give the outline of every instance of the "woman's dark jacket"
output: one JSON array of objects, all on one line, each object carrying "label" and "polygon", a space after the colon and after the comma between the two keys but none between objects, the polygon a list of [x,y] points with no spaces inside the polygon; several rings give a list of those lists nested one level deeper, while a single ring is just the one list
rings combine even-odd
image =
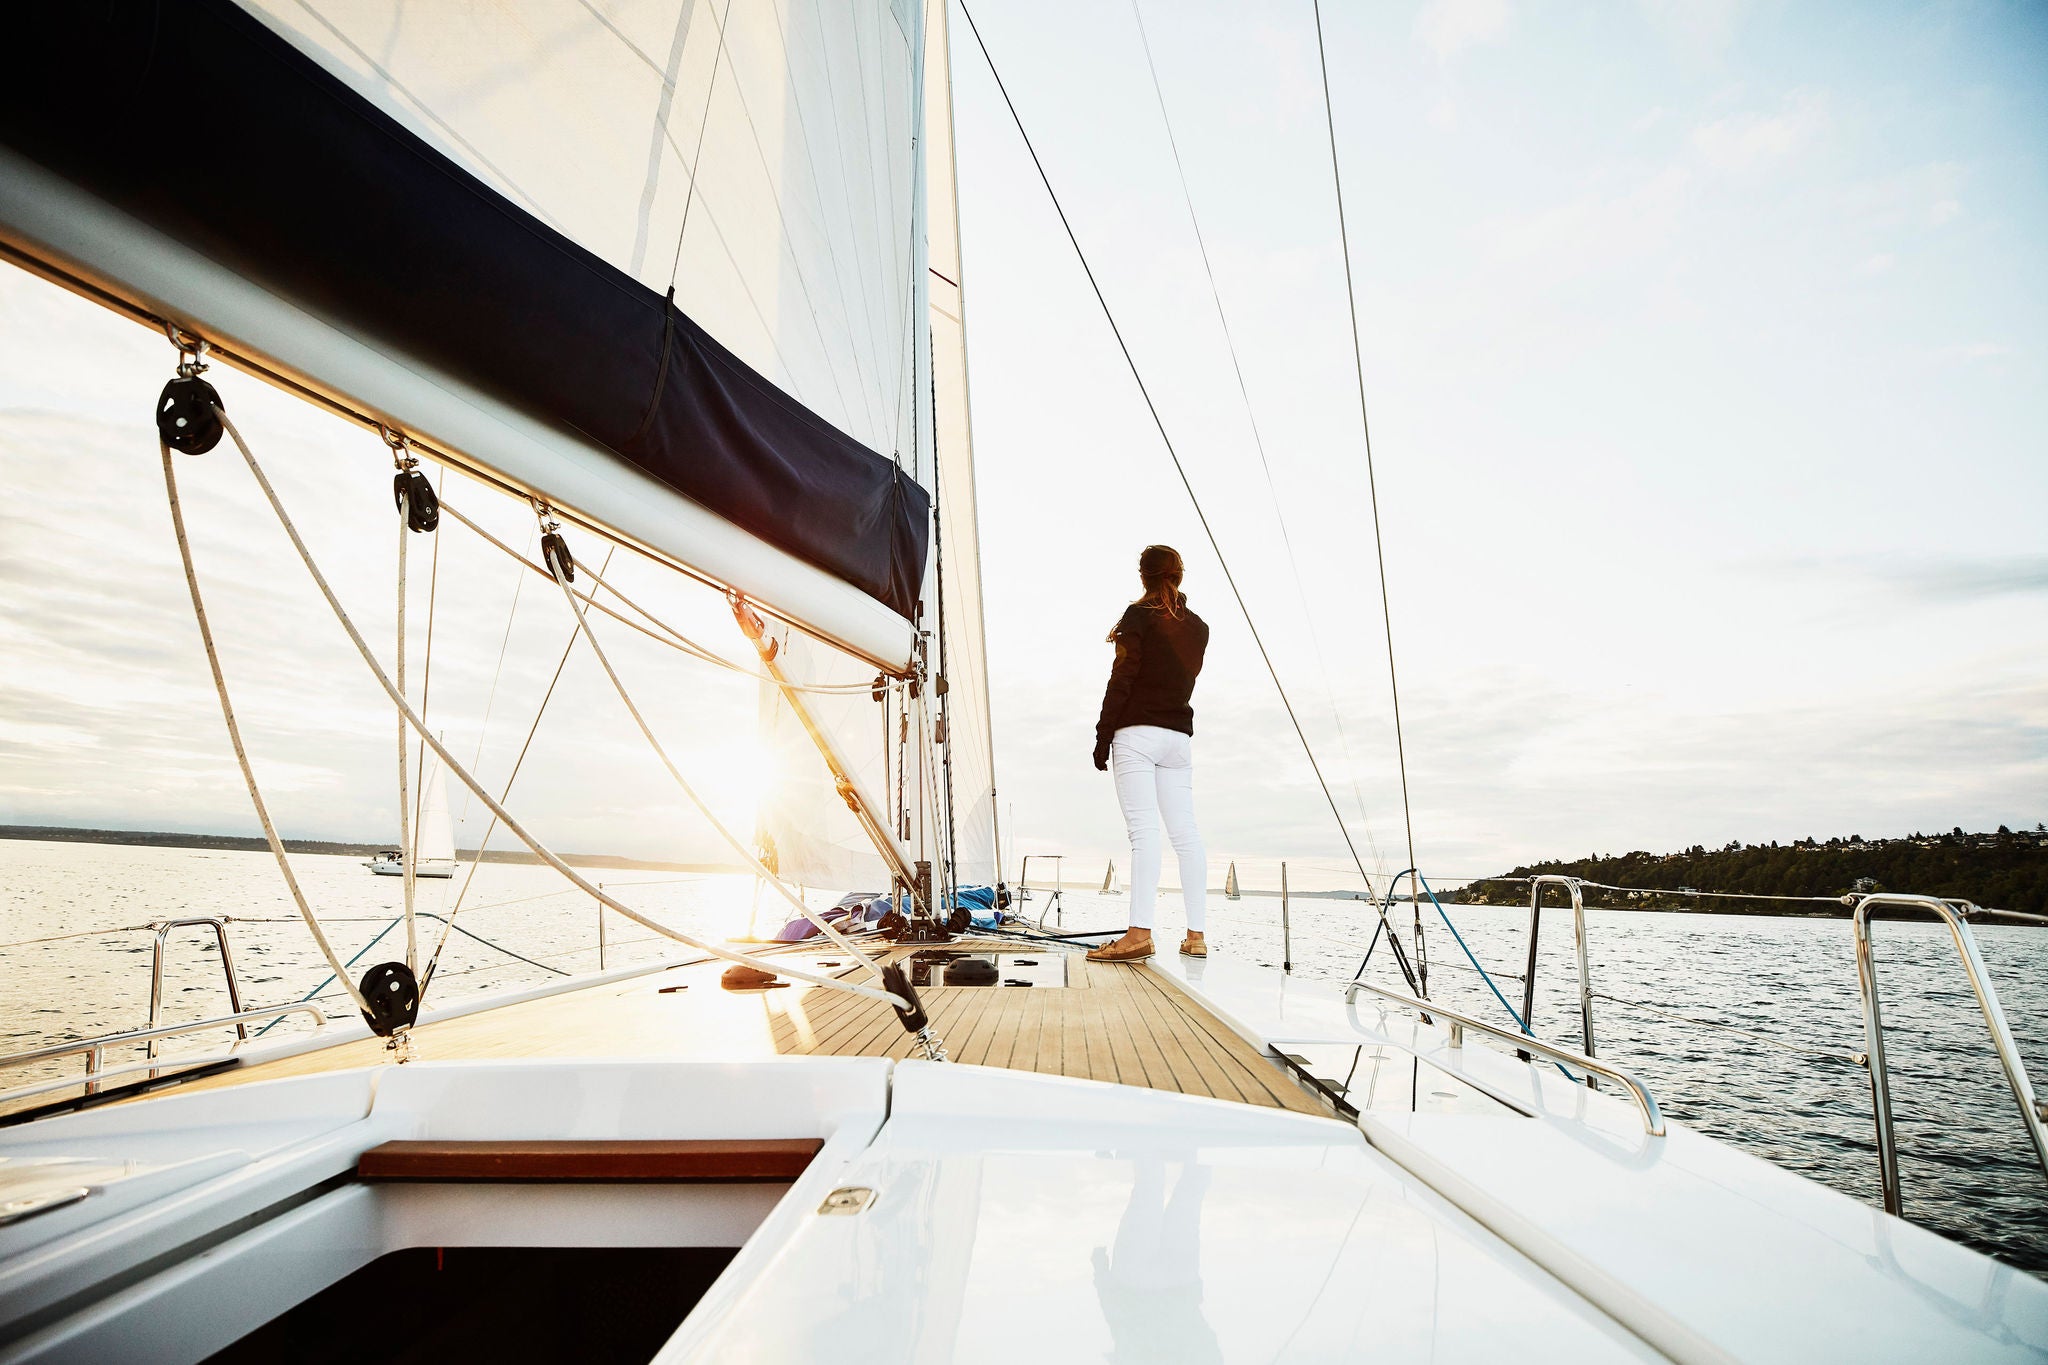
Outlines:
[{"label": "woman's dark jacket", "polygon": [[1126,726],[1155,726],[1193,735],[1192,692],[1203,663],[1209,632],[1206,622],[1182,605],[1173,614],[1154,604],[1136,603],[1127,608],[1111,635],[1117,652],[1096,729],[1096,766],[1103,767],[1114,732]]}]

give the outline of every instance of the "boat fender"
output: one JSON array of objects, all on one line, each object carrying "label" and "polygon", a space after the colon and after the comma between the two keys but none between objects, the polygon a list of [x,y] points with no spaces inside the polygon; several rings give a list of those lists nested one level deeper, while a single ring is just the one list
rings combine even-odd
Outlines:
[{"label": "boat fender", "polygon": [[394,504],[405,512],[408,526],[411,531],[425,533],[434,531],[438,525],[439,509],[438,497],[429,479],[417,467],[408,467],[397,472],[394,477]]},{"label": "boat fender", "polygon": [[385,962],[372,967],[362,977],[359,990],[367,1006],[362,1015],[377,1036],[391,1037],[397,1029],[409,1027],[416,1022],[420,1004],[420,993],[414,973],[402,962]]},{"label": "boat fender", "polygon": [[575,579],[575,565],[565,539],[558,531],[549,530],[542,536],[542,548],[543,558],[551,573],[558,575],[563,582],[573,583]]},{"label": "boat fender", "polygon": [[883,989],[909,1002],[911,1007],[908,1011],[898,1009],[898,1017],[905,1031],[914,1035],[928,1027],[929,1020],[920,998],[901,964],[889,964],[882,968]]},{"label": "boat fender", "polygon": [[181,375],[168,381],[160,396],[156,417],[160,438],[165,445],[186,454],[197,455],[209,452],[220,442],[224,431],[218,410],[225,407],[214,387],[200,377]]}]

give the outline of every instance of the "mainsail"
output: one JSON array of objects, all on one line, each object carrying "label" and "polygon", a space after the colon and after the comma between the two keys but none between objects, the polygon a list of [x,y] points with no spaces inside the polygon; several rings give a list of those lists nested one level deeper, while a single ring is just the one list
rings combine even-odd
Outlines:
[{"label": "mainsail", "polygon": [[[18,260],[115,305],[203,336],[221,353],[360,417],[399,427],[430,452],[731,587],[881,666],[907,665],[928,547],[930,465],[916,456],[917,341],[923,296],[915,220],[920,23],[908,0],[795,0],[783,6],[517,0],[491,6],[197,0],[181,5],[49,6],[11,16],[11,77],[0,90],[0,239]],[[205,114],[163,139],[142,132],[142,106],[169,107],[203,89]]]},{"label": "mainsail", "polygon": [[[481,7],[386,0],[195,0],[177,6],[53,6],[24,13],[9,29],[19,78],[0,86],[0,251],[102,302],[208,340],[218,354],[357,418],[397,429],[423,452],[745,597],[777,616],[774,667],[798,683],[879,684],[886,701],[860,693],[795,699],[765,686],[761,735],[778,769],[757,833],[786,878],[837,886],[876,883],[929,859],[946,885],[999,877],[943,5],[900,0],[804,0],[732,6],[709,0],[509,0]],[[204,89],[206,116],[165,141],[139,133],[135,101]]]}]

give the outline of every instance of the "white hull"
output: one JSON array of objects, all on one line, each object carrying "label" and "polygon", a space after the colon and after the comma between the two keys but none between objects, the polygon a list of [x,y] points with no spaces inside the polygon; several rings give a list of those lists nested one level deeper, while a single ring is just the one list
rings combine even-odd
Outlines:
[{"label": "white hull", "polygon": [[[434,860],[422,863],[415,873],[415,879],[449,879],[455,876],[457,865],[451,860]],[[403,864],[373,860],[364,864],[376,875],[399,877],[403,876]]]},{"label": "white hull", "polygon": [[[1415,1100],[1343,1120],[1058,1075],[870,1056],[780,1056],[762,1029],[764,997],[719,992],[715,964],[681,973],[632,968],[590,984],[528,992],[529,1005],[453,1007],[423,1024],[419,1060],[253,1082],[46,1119],[0,1132],[0,1157],[137,1163],[90,1175],[91,1194],[0,1228],[0,1342],[34,1323],[6,1360],[198,1360],[384,1255],[410,1247],[707,1247],[737,1252],[655,1356],[658,1361],[1030,1361],[1112,1358],[1134,1340],[1195,1360],[2035,1361],[2048,1351],[2048,1285],[1688,1129],[1653,1138],[1632,1105],[1409,1017],[1345,1000],[1340,988],[1229,960],[1158,961],[1182,992],[1270,1054],[1361,1049],[1425,1076]],[[758,1184],[378,1183],[351,1178],[359,1156],[396,1138],[462,1142],[818,1138],[824,1146],[794,1180]],[[586,1032],[540,1027],[522,1042],[571,1054],[504,1061],[445,1058],[469,1026],[539,1007],[588,1012]],[[664,1019],[663,1048],[687,1044],[688,1057],[633,1057],[650,1039],[598,1025],[627,996]],[[782,1010],[825,1005],[801,986],[769,998]],[[865,1208],[825,1213],[836,1191],[872,1191]],[[849,1331],[848,1305],[887,1330]]]}]

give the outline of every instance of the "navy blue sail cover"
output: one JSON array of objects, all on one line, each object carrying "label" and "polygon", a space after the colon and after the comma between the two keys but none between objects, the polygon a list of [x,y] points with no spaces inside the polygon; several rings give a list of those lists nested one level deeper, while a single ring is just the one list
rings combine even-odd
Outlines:
[{"label": "navy blue sail cover", "polygon": [[664,298],[541,222],[425,143],[229,0],[72,0],[11,11],[0,50],[0,142],[279,295],[307,305],[403,355],[414,356],[539,419],[572,429],[745,530],[854,585],[909,619],[916,611],[928,539],[929,494],[893,462],[836,429],[748,366]]}]

